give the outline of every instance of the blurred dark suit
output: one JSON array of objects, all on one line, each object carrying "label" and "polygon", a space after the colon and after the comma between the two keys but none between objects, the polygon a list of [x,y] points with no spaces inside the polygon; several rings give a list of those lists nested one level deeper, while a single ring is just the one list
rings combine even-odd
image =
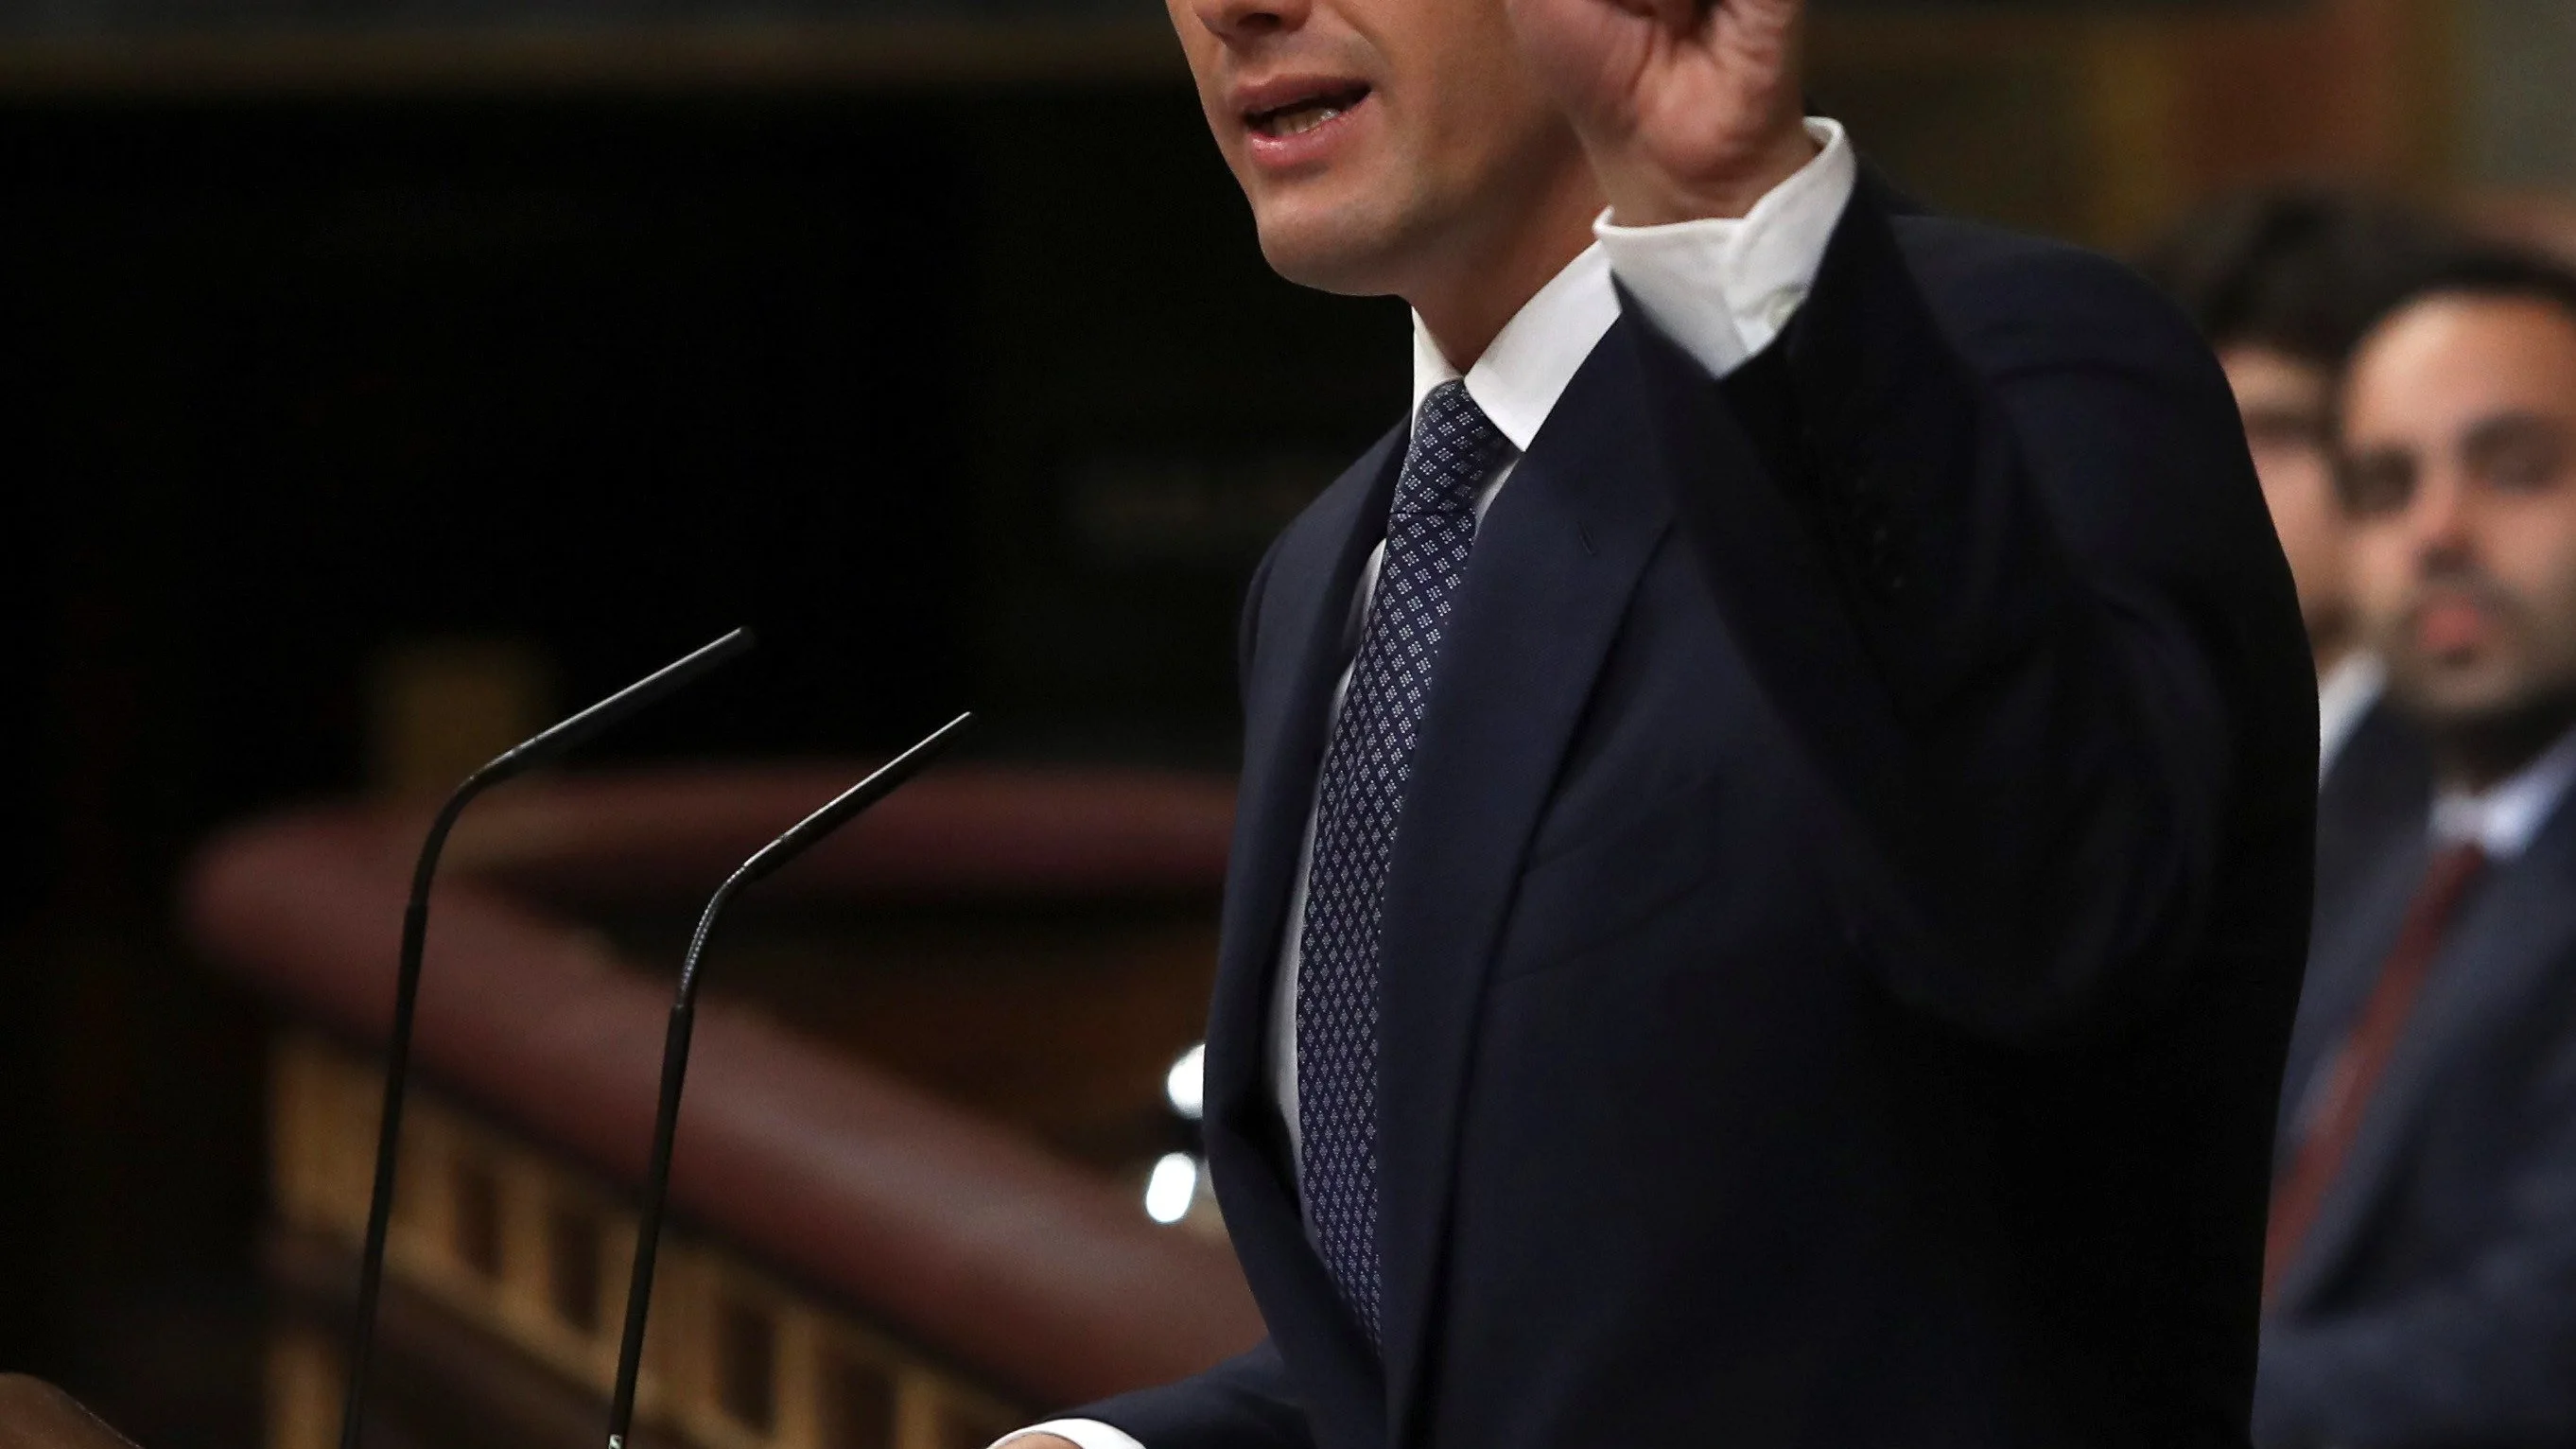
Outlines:
[{"label": "blurred dark suit", "polygon": [[2363,886],[2372,863],[2386,855],[2392,834],[2419,835],[2430,808],[2433,787],[2429,757],[2417,734],[2383,700],[2370,707],[2326,768],[2318,801],[2315,940],[2321,945],[2351,913],[2353,892]]},{"label": "blurred dark suit", "polygon": [[[2334,1186],[2279,1282],[2265,1339],[2255,1429],[2266,1449],[2361,1449],[2365,1446],[2562,1446],[2576,1443],[2576,811],[2566,796],[2522,855],[2490,865],[2455,914]],[[2285,1167],[2297,1146],[2299,1120],[2379,977],[2432,854],[2419,813],[2411,830],[2383,830],[2351,888],[2352,909],[2320,935],[2294,1039],[2279,1153]]]}]

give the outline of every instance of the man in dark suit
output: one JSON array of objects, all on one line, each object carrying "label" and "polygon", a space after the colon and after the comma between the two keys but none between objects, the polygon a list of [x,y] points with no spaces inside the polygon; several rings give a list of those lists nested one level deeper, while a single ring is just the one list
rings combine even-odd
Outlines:
[{"label": "man in dark suit", "polygon": [[2536,259],[2470,256],[2437,273],[2362,342],[2344,391],[2345,493],[2352,516],[2354,592],[2371,642],[2388,664],[2392,699],[2431,740],[2440,793],[2425,815],[2382,841],[2353,916],[2321,934],[2292,1052],[2275,1195],[2257,1437],[2273,1449],[2379,1446],[2564,1446],[2576,1443],[2576,809],[2567,796],[2576,775],[2576,276]]},{"label": "man in dark suit", "polygon": [[1410,1446],[2221,1446],[2246,1438],[2272,1110],[2306,936],[2315,703],[2294,597],[2219,369],[2179,316],[2132,275],[2089,254],[1902,212],[1859,168],[1841,127],[1800,115],[1796,0],[1169,0],[1211,121],[1278,270],[1319,287],[1402,295],[1418,316],[1416,411],[1286,531],[1256,576],[1242,623],[1246,764],[1206,1060],[1205,1142],[1229,1231],[1272,1338],[1201,1378],[1094,1406],[1016,1441],[1195,1449]]},{"label": "man in dark suit", "polygon": [[2178,301],[2220,359],[2242,416],[2259,481],[2290,563],[2319,678],[2320,770],[2315,918],[2319,931],[2346,918],[2373,846],[2393,824],[2418,825],[2431,796],[2430,765],[2420,740],[2384,702],[2384,666],[2361,642],[2350,596],[2347,523],[2335,485],[2332,442],[2334,388],[2354,345],[2429,268],[2464,245],[2446,226],[2410,209],[2345,191],[2290,187],[2255,190],[2218,200],[2188,216],[2145,254],[2143,270]]}]

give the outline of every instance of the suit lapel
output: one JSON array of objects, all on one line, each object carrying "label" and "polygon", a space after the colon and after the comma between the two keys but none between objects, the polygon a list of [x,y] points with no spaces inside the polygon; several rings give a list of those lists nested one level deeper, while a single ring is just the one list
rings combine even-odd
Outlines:
[{"label": "suit lapel", "polygon": [[1366,453],[1283,538],[1255,606],[1254,663],[1245,684],[1246,740],[1210,1024],[1208,1093],[1211,1116],[1269,1105],[1265,1070],[1269,1000],[1282,941],[1283,917],[1320,767],[1330,693],[1348,660],[1348,627],[1362,569],[1381,537],[1406,433],[1398,428]]},{"label": "suit lapel", "polygon": [[1298,1373],[1322,1442],[1366,1444],[1383,1433],[1380,1372],[1308,1244],[1269,1085],[1270,1007],[1285,927],[1284,916],[1320,766],[1330,694],[1347,661],[1350,616],[1365,561],[1380,540],[1407,433],[1400,427],[1371,450],[1284,535],[1254,602],[1253,651],[1245,686],[1246,739],[1207,1047],[1206,1151],[1239,1260],[1276,1344]]},{"label": "suit lapel", "polygon": [[2576,943],[2576,894],[2565,887],[2576,860],[2576,798],[2564,803],[2526,854],[2491,876],[2454,929],[2370,1103],[2353,1146],[2281,1291],[2281,1304],[2295,1308],[2330,1280],[2358,1242],[2375,1209],[2395,1180],[2410,1138],[2447,1065],[2478,1042],[2498,1014],[2517,1010]]},{"label": "suit lapel", "polygon": [[1640,430],[1624,426],[1614,347],[1604,344],[1581,369],[1479,529],[1455,624],[1444,646],[1389,871],[1382,938],[1379,1115],[1381,1306],[1390,1442],[1403,1443],[1419,1395],[1443,1248],[1462,1095],[1487,971],[1526,848],[1640,575],[1668,524],[1669,510],[1632,448]]},{"label": "suit lapel", "polygon": [[2421,815],[2409,835],[2390,834],[2366,868],[2359,870],[2347,905],[2320,918],[2312,934],[2312,951],[2297,1011],[2276,1126],[2276,1174],[2294,1158],[2322,1071],[2353,1029],[2393,947],[2409,907],[2429,868],[2430,854]]}]

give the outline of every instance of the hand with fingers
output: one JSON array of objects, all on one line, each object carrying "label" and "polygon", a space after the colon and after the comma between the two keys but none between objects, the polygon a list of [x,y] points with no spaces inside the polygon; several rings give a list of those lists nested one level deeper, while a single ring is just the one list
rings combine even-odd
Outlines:
[{"label": "hand with fingers", "polygon": [[1817,154],[1804,127],[1800,70],[1804,23],[1802,0],[1507,0],[1524,52],[1573,122],[1620,225],[1644,226],[1712,217],[1737,217]]}]

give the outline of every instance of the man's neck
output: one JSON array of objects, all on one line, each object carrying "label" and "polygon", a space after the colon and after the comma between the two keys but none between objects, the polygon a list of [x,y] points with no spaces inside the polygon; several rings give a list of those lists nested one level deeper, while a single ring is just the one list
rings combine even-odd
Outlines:
[{"label": "man's neck", "polygon": [[2338,616],[2307,619],[2307,630],[2317,673],[2320,679],[2328,678],[2335,669],[2353,658],[2360,650],[2359,635],[2348,619]]},{"label": "man's neck", "polygon": [[2436,840],[2475,843],[2500,862],[2519,859],[2566,810],[2569,789],[2576,777],[2576,718],[2555,739],[2537,751],[2526,752],[2509,767],[2500,759],[2470,762],[2459,759],[2445,747],[2438,758],[2443,786],[2435,800],[2431,825]]},{"label": "man's neck", "polygon": [[2339,632],[2332,635],[2311,633],[2311,642],[2316,674],[2321,681],[2332,678],[2337,670],[2354,658],[2357,652],[2356,646],[2348,636]]},{"label": "man's neck", "polygon": [[2542,757],[2576,726],[2576,697],[2554,697],[2525,707],[2437,731],[2433,740],[2437,776],[2445,791],[2472,796],[2483,795],[2501,786]]},{"label": "man's neck", "polygon": [[1436,272],[1405,295],[1441,352],[1461,374],[1470,370],[1519,311],[1594,241],[1592,222],[1603,210],[1599,192],[1587,169],[1558,176],[1537,205],[1521,207],[1489,241],[1452,247]]}]

